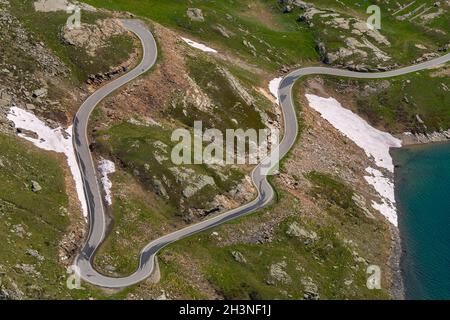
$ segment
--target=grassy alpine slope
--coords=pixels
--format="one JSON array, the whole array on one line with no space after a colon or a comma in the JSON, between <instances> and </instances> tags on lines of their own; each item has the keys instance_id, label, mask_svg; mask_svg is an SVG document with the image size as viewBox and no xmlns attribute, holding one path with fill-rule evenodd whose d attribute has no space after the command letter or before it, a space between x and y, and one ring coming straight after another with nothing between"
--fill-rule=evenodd
<instances>
[{"instance_id":1,"label":"grassy alpine slope","mask_svg":"<svg viewBox=\"0 0 450 320\"><path fill-rule=\"evenodd\" d=\"M89 292L85 290L69 290L66 286L67 273L59 257L60 244L71 222L70 215L80 215L75 211L70 211L69 203L64 180L64 173L56 156L42 152L28 143L15 138L0 134L0 145L2 152L0 156L0 177L2 182L0 186L0 239L2 246L0 253L0 299L54 299L87 298L92 295L97 296L98 292L94 287ZM36 182L41 189L37 191Z\"/></svg>"},{"instance_id":2,"label":"grassy alpine slope","mask_svg":"<svg viewBox=\"0 0 450 320\"><path fill-rule=\"evenodd\" d=\"M316 42L323 41L328 50L332 51L344 47L349 38L358 38L359 34L352 27L352 20L357 19L365 22L370 14L366 12L369 5L378 5L380 9L381 26L380 33L388 40L389 44L378 43L366 32L366 40L372 41L372 45L377 46L393 59L386 63L393 64L407 65L426 52L437 52L439 48L443 48L450 43L449 31L450 17L447 13L449 9L449 3L441 2L437 6L435 1L429 0L390 2L345 0L341 1L319 0L310 3L317 9L322 11L326 15L315 14L312 19L313 26L310 27L314 35ZM295 9L287 15L293 20L306 12L301 9ZM355 54L351 58L356 63L372 63ZM334 17L328 14L339 14ZM350 20L350 26L345 26ZM375 57L368 55L371 60ZM284 5L280 5L281 10Z\"/></svg>"},{"instance_id":3,"label":"grassy alpine slope","mask_svg":"<svg viewBox=\"0 0 450 320\"><path fill-rule=\"evenodd\" d=\"M58 57L70 68L72 79L77 85L87 80L88 75L103 72L107 72L112 67L118 65L127 59L132 50L133 46L132 38L125 35L119 35L109 38L106 45L98 50L94 56L88 55L85 49L63 43L61 39L61 29L66 23L68 17L67 13L62 11L50 12L38 12L34 10L33 1L23 0L11 1L11 13L16 16L26 29L35 36L37 41L41 41ZM107 19L111 16L107 14L98 12L89 12L83 11L82 16L82 23L94 25L97 20Z\"/></svg>"},{"instance_id":4,"label":"grassy alpine slope","mask_svg":"<svg viewBox=\"0 0 450 320\"><path fill-rule=\"evenodd\" d=\"M232 52L259 66L273 70L285 65L292 66L318 60L323 53L317 46L320 42L327 52L335 52L347 47L354 53L337 59L335 63L358 65L367 64L371 67L381 65L409 64L426 52L435 52L449 43L448 27L450 24L449 15L444 13L449 9L448 3L443 2L438 6L434 6L435 1L429 0L416 1L413 5L401 11L396 3L379 3L375 1L366 1L362 2L353 0L337 1L322 0L306 3L308 10L302 9L303 3L298 7L291 1L262 0L256 1L206 1L198 0L187 3L183 1L168 1L162 2L154 0L131 1L87 0L89 4L114 10L131 12L139 16L146 17L222 49ZM354 31L353 24L358 21L365 23L369 15L366 11L371 4L379 5L381 10L381 36L374 36L360 25ZM188 7L202 9L203 20L191 20L187 14ZM361 57L361 51L367 52ZM309 17L303 20L302 16Z\"/></svg>"},{"instance_id":5,"label":"grassy alpine slope","mask_svg":"<svg viewBox=\"0 0 450 320\"><path fill-rule=\"evenodd\" d=\"M317 54L314 49L314 42L311 34L305 27L290 22L278 15L277 11L269 9L269 1L189 1L162 1L152 0L134 1L120 0L116 1L96 0L89 0L85 3L114 10L131 12L139 16L145 17L185 34L191 35L221 50L225 50L246 60L260 67L276 70L285 65L294 65L304 62L317 60ZM188 8L198 8L202 10L204 17L204 21L192 21L186 14Z\"/></svg>"}]
</instances>

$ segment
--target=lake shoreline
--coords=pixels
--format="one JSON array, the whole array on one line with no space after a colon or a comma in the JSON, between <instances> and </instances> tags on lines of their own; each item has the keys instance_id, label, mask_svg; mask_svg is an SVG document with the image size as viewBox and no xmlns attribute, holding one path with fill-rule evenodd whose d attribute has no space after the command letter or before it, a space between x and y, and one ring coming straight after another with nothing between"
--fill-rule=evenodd
<instances>
[{"instance_id":1,"label":"lake shoreline","mask_svg":"<svg viewBox=\"0 0 450 320\"><path fill-rule=\"evenodd\" d=\"M391 252L388 264L390 268L391 278L392 276L389 291L391 295L394 300L404 300L406 295L404 278L403 275L404 273L402 267L402 254L403 250L401 238L401 233L399 228L392 225L390 225L391 247Z\"/></svg>"}]
</instances>

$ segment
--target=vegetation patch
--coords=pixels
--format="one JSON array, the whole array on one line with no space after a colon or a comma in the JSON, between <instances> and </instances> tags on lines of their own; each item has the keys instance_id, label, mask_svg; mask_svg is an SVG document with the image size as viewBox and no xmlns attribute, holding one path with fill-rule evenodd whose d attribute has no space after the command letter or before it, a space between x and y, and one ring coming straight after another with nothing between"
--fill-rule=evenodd
<instances>
[{"instance_id":1,"label":"vegetation patch","mask_svg":"<svg viewBox=\"0 0 450 320\"><path fill-rule=\"evenodd\" d=\"M80 214L67 211L68 199L65 188L63 171L54 156L40 152L26 143L5 135L0 135L0 145L2 152L0 156L0 177L2 182L0 186L0 239L2 246L0 253L0 299L38 299L87 298L92 295L98 296L98 290L69 290L66 285L68 275L58 256L60 242L69 225L69 214Z\"/></svg>"}]
</instances>

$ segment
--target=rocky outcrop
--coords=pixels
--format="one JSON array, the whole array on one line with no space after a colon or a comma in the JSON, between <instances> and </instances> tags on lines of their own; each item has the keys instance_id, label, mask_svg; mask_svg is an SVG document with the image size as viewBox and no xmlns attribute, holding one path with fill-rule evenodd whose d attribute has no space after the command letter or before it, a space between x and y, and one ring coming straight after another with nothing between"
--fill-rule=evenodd
<instances>
[{"instance_id":1,"label":"rocky outcrop","mask_svg":"<svg viewBox=\"0 0 450 320\"><path fill-rule=\"evenodd\" d=\"M199 22L203 22L204 20L204 18L202 10L197 8L188 8L186 13L189 18L193 21Z\"/></svg>"},{"instance_id":2,"label":"rocky outcrop","mask_svg":"<svg viewBox=\"0 0 450 320\"><path fill-rule=\"evenodd\" d=\"M408 145L421 144L441 142L449 141L450 139L450 128L449 130L437 132L427 133L416 133L406 132L400 135L399 136L399 137L402 141L403 145Z\"/></svg>"},{"instance_id":3,"label":"rocky outcrop","mask_svg":"<svg viewBox=\"0 0 450 320\"><path fill-rule=\"evenodd\" d=\"M31 190L35 193L36 193L42 190L42 188L39 183L35 181L31 181Z\"/></svg>"},{"instance_id":4,"label":"rocky outcrop","mask_svg":"<svg viewBox=\"0 0 450 320\"><path fill-rule=\"evenodd\" d=\"M29 276L34 277L39 277L41 276L40 272L39 272L36 270L34 265L22 263L23 264L16 264L14 267L15 271L19 273L23 273Z\"/></svg>"},{"instance_id":5,"label":"rocky outcrop","mask_svg":"<svg viewBox=\"0 0 450 320\"><path fill-rule=\"evenodd\" d=\"M287 235L298 238L302 240L304 244L308 245L314 243L319 239L317 234L313 231L309 231L301 227L295 222L289 226L287 231L286 232Z\"/></svg>"},{"instance_id":6,"label":"rocky outcrop","mask_svg":"<svg viewBox=\"0 0 450 320\"><path fill-rule=\"evenodd\" d=\"M253 106L255 103L255 98L250 94L247 91L242 85L237 78L236 78L226 69L222 67L218 67L218 70L224 78L226 78L228 82L233 89L247 105Z\"/></svg>"},{"instance_id":7,"label":"rocky outcrop","mask_svg":"<svg viewBox=\"0 0 450 320\"><path fill-rule=\"evenodd\" d=\"M86 81L87 84L92 85L100 85L102 82L110 80L114 78L118 75L124 73L128 71L128 67L126 66L120 66L118 67L112 67L110 71L103 73L93 74L89 75L87 80Z\"/></svg>"},{"instance_id":8,"label":"rocky outcrop","mask_svg":"<svg viewBox=\"0 0 450 320\"><path fill-rule=\"evenodd\" d=\"M376 29L371 28L366 22L357 18L340 13L332 9L326 8L318 8L311 4L300 1L280 0L283 12L288 13L293 12L295 8L299 8L300 13L297 19L300 23L303 23L312 28L320 29L319 35L317 39L316 49L324 63L329 64L341 64L345 67L355 66L355 59L367 61L368 58L376 63L385 63L391 59L389 55L379 46L386 47L390 47L390 41ZM336 50L327 50L327 44L322 37L326 39L328 31L336 29L347 35L341 36L342 46ZM370 71L368 66L365 63L358 67L359 71ZM324 34L321 37L320 33Z\"/></svg>"},{"instance_id":9,"label":"rocky outcrop","mask_svg":"<svg viewBox=\"0 0 450 320\"><path fill-rule=\"evenodd\" d=\"M440 56L439 53L435 52L427 52L429 53L425 53L420 57L418 58L413 61L412 60L412 64L416 64L424 62L435 58Z\"/></svg>"},{"instance_id":10,"label":"rocky outcrop","mask_svg":"<svg viewBox=\"0 0 450 320\"><path fill-rule=\"evenodd\" d=\"M196 174L194 170L187 168L170 167L169 169L175 177L176 182L184 186L182 193L185 198L189 198L193 196L202 189L207 186L216 186L215 182L213 178L209 176L200 174Z\"/></svg>"},{"instance_id":11,"label":"rocky outcrop","mask_svg":"<svg viewBox=\"0 0 450 320\"><path fill-rule=\"evenodd\" d=\"M284 269L287 267L287 263L284 261L277 263L271 265L269 269L269 277L266 284L273 285L277 283L287 284L292 283L292 279L289 275Z\"/></svg>"},{"instance_id":12,"label":"rocky outcrop","mask_svg":"<svg viewBox=\"0 0 450 320\"><path fill-rule=\"evenodd\" d=\"M44 256L41 255L37 250L31 249L27 249L26 253L31 256L37 259L37 261L41 262L45 260Z\"/></svg>"},{"instance_id":13,"label":"rocky outcrop","mask_svg":"<svg viewBox=\"0 0 450 320\"><path fill-rule=\"evenodd\" d=\"M303 298L306 300L319 300L320 298L317 285L314 283L312 278L310 277L304 277L301 279L301 283L304 287L304 294Z\"/></svg>"},{"instance_id":14,"label":"rocky outcrop","mask_svg":"<svg viewBox=\"0 0 450 320\"><path fill-rule=\"evenodd\" d=\"M19 287L14 280L9 277L8 277L4 266L0 264L0 300L22 300L24 297L24 293Z\"/></svg>"},{"instance_id":15,"label":"rocky outcrop","mask_svg":"<svg viewBox=\"0 0 450 320\"><path fill-rule=\"evenodd\" d=\"M233 257L237 262L245 264L246 262L247 264L247 261L241 252L237 251L232 251L231 253Z\"/></svg>"},{"instance_id":16,"label":"rocky outcrop","mask_svg":"<svg viewBox=\"0 0 450 320\"><path fill-rule=\"evenodd\" d=\"M63 26L61 33L61 39L63 43L85 49L88 54L93 57L95 56L98 50L107 46L107 40L111 37L120 35L126 32L125 30L120 22L115 19L105 19L103 20L99 20L94 24L90 24L82 23L80 28L70 28L67 26Z\"/></svg>"},{"instance_id":17,"label":"rocky outcrop","mask_svg":"<svg viewBox=\"0 0 450 320\"><path fill-rule=\"evenodd\" d=\"M235 35L235 34L223 26L223 25L218 24L212 27L212 28L220 33L223 37L228 38L229 38Z\"/></svg>"},{"instance_id":18,"label":"rocky outcrop","mask_svg":"<svg viewBox=\"0 0 450 320\"><path fill-rule=\"evenodd\" d=\"M39 12L49 12L62 11L66 11L69 5L69 1L67 0L38 0L33 3L34 7L35 10Z\"/></svg>"}]
</instances>

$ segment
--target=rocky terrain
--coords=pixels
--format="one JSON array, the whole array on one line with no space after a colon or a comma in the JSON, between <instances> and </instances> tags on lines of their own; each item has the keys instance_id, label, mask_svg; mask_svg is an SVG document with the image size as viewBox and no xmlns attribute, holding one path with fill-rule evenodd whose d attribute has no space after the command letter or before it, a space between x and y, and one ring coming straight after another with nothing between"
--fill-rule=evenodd
<instances>
[{"instance_id":1,"label":"rocky terrain","mask_svg":"<svg viewBox=\"0 0 450 320\"><path fill-rule=\"evenodd\" d=\"M111 37L123 34L126 32L118 20L111 19L98 20L94 25L90 24L82 23L80 28L69 28L68 26L64 26L61 31L61 38L64 44L79 47L85 49L88 54L92 57L94 57L100 48L105 48L108 44L106 40Z\"/></svg>"},{"instance_id":2,"label":"rocky terrain","mask_svg":"<svg viewBox=\"0 0 450 320\"><path fill-rule=\"evenodd\" d=\"M70 70L46 48L44 44L36 39L26 31L18 19L9 12L9 1L1 1L0 6L0 34L1 40L9 45L2 48L1 68L0 101L0 131L5 132L11 132L12 128L6 119L6 115L11 106L18 105L46 117L49 124L55 126L57 120L65 122L65 113L67 106L63 106L60 100L54 97L60 94L55 88L56 83L65 83L64 78L68 76Z\"/></svg>"}]
</instances>

